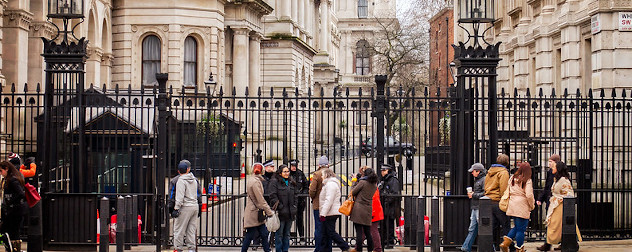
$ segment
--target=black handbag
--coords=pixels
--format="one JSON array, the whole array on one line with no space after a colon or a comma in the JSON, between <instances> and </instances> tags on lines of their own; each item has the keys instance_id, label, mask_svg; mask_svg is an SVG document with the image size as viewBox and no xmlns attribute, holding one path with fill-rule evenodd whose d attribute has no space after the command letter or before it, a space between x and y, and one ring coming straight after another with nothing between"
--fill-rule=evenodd
<instances>
[{"instance_id":1,"label":"black handbag","mask_svg":"<svg viewBox=\"0 0 632 252\"><path fill-rule=\"evenodd\" d=\"M266 219L267 218L265 214L264 210L258 208L254 203L254 202L250 196L249 194L248 197L252 201L254 206L258 209L257 214L257 220L260 222L264 222Z\"/></svg>"}]
</instances>

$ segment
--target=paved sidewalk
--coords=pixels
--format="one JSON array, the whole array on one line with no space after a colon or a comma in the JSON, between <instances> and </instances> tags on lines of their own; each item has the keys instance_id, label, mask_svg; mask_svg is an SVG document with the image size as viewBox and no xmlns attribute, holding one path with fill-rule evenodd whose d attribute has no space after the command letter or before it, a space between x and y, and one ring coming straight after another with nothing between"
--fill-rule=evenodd
<instances>
[{"instance_id":1,"label":"paved sidewalk","mask_svg":"<svg viewBox=\"0 0 632 252\"><path fill-rule=\"evenodd\" d=\"M587 241L580 243L580 252L632 252L632 240L612 240L608 241ZM234 247L229 248L215 247L200 247L197 251L213 251L220 252L224 251L228 252L233 251L240 251L240 248ZM134 246L130 251L139 252L154 251L155 246ZM527 251L536 252L536 247L542 244L540 242L536 243L533 242L525 244ZM397 248L385 250L385 252L396 252L413 251L406 247L395 247ZM313 251L313 248L292 248L291 246L290 251L303 252ZM113 245L110 246L110 251L116 251L116 247ZM425 251L430 251L430 248L426 246ZM26 251L26 246L23 246L23 251ZM260 247L257 251L261 252L263 251ZM162 250L165 251L171 252L174 250ZM249 251L253 251L251 248ZM336 248L334 251L338 251Z\"/></svg>"},{"instance_id":2,"label":"paved sidewalk","mask_svg":"<svg viewBox=\"0 0 632 252\"><path fill-rule=\"evenodd\" d=\"M609 241L587 241L580 243L580 252L625 252L632 252L632 240L611 240ZM224 251L240 251L240 248L224 248L202 247L197 251L215 251L219 252ZM536 247L541 246L540 242L533 242L525 244L527 251L536 252ZM138 247L134 247L131 251L154 251L154 247L150 246L142 246ZM385 250L385 252L405 252L403 251L411 252L410 248L404 247L395 247L397 248ZM313 248L292 248L291 246L290 251L304 252L313 251ZM110 251L115 251L115 247L111 246ZM430 247L426 247L424 251L430 251ZM257 251L261 252L263 251L260 247ZM171 252L172 250L162 250ZM337 248L333 251L339 251ZM249 251L253 251L251 248Z\"/></svg>"}]
</instances>

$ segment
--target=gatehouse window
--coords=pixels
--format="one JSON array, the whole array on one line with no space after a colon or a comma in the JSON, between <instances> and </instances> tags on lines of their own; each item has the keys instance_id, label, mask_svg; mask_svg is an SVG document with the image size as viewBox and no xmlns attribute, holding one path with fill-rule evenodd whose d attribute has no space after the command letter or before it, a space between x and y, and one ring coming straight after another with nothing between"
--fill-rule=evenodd
<instances>
[{"instance_id":1,"label":"gatehouse window","mask_svg":"<svg viewBox=\"0 0 632 252\"><path fill-rule=\"evenodd\" d=\"M192 37L190 36L185 39L184 46L184 86L196 86L197 80L197 41Z\"/></svg>"},{"instance_id":2,"label":"gatehouse window","mask_svg":"<svg viewBox=\"0 0 632 252\"><path fill-rule=\"evenodd\" d=\"M142 49L142 81L143 85L157 85L156 74L160 71L161 53L161 43L159 38L155 35L151 35L143 38Z\"/></svg>"}]
</instances>

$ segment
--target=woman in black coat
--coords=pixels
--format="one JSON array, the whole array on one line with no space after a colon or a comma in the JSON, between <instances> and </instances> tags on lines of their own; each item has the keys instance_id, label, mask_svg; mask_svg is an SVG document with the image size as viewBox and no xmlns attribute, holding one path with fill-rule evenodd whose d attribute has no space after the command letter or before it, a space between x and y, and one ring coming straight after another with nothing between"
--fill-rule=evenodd
<instances>
[{"instance_id":1,"label":"woman in black coat","mask_svg":"<svg viewBox=\"0 0 632 252\"><path fill-rule=\"evenodd\" d=\"M275 236L275 247L277 252L287 252L289 249L290 229L296 217L298 200L296 196L296 184L290 176L290 169L285 165L280 165L278 170L271 180L269 185L270 199L271 206L275 206L279 216L280 222L279 230L276 231Z\"/></svg>"},{"instance_id":2,"label":"woman in black coat","mask_svg":"<svg viewBox=\"0 0 632 252\"><path fill-rule=\"evenodd\" d=\"M0 174L3 178L1 183L2 195L1 215L2 219L2 225L0 228L0 233L7 233L12 241L11 243L14 251L20 251L21 245L19 237L23 223L23 217L27 210L27 208L24 186L24 179L21 173L16 169L14 165L7 161L2 161L0 164ZM8 244L4 245L8 248Z\"/></svg>"}]
</instances>

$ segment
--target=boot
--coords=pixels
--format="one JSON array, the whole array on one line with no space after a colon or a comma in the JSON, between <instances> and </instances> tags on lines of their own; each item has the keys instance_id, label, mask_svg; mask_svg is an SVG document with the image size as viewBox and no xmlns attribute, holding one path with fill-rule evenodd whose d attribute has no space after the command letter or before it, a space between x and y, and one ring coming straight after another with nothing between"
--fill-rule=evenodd
<instances>
[{"instance_id":1,"label":"boot","mask_svg":"<svg viewBox=\"0 0 632 252\"><path fill-rule=\"evenodd\" d=\"M524 252L526 251L524 247L524 243L523 245L519 247L515 246L513 246L517 249L514 251L519 252Z\"/></svg>"},{"instance_id":2,"label":"boot","mask_svg":"<svg viewBox=\"0 0 632 252\"><path fill-rule=\"evenodd\" d=\"M503 242L498 246L500 247L502 252L507 252L509 251L509 247L513 241L512 239L506 236L503 236Z\"/></svg>"},{"instance_id":3,"label":"boot","mask_svg":"<svg viewBox=\"0 0 632 252\"><path fill-rule=\"evenodd\" d=\"M11 244L13 248L13 251L11 252L21 252L21 245L22 241L20 240L13 240L15 241L11 241Z\"/></svg>"},{"instance_id":4,"label":"boot","mask_svg":"<svg viewBox=\"0 0 632 252\"><path fill-rule=\"evenodd\" d=\"M549 251L551 248L551 244L549 244L545 242L542 246L538 247L537 246L537 250L542 251Z\"/></svg>"}]
</instances>

